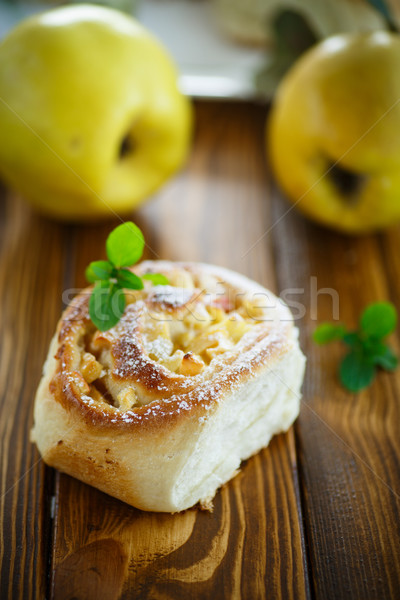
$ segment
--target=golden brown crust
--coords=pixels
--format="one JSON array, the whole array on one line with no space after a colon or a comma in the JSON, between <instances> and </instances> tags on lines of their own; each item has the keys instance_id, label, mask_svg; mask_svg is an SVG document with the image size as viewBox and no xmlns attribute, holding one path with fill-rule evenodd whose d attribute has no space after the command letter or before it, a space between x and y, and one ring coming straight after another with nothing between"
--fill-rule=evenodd
<instances>
[{"instance_id":1,"label":"golden brown crust","mask_svg":"<svg viewBox=\"0 0 400 600\"><path fill-rule=\"evenodd\" d=\"M211 408L227 390L231 390L250 377L256 376L257 370L264 367L267 362L274 362L287 351L288 339L288 330L292 325L291 321L273 323L260 321L257 325L257 331L249 335L245 343L239 345L236 351L225 357L221 364L215 365L212 381L171 373L146 355L141 342L140 329L141 316L146 307L142 302L133 303L128 306L119 324L111 330L97 335L97 340L110 345L113 362L112 379L131 383L149 399L147 403L122 413L107 405L88 402L90 387L81 376L76 364L76 348L89 329L93 329L88 313L88 303L91 287L85 289L66 310L61 320L58 338L59 347L57 352L58 370L51 383L51 390L55 399L67 409L75 411L92 426L119 428L132 431L157 428L193 412L198 416ZM200 290L184 290L184 302L174 305L158 286L155 292L151 292L146 304L149 309L164 311L177 317L187 311L201 296ZM243 288L234 286L237 278L243 286L244 277L239 279L235 273L232 284L228 288L231 295L243 293ZM202 267L188 263L180 263L179 267L193 274ZM177 268L177 264L170 264L163 260L161 271L168 276L169 268ZM143 274L148 268L148 263L142 263L135 271ZM226 277L227 271L215 268L215 272ZM160 261L151 263L152 270L157 269ZM284 313L287 309L281 305L277 307Z\"/></svg>"},{"instance_id":2,"label":"golden brown crust","mask_svg":"<svg viewBox=\"0 0 400 600\"><path fill-rule=\"evenodd\" d=\"M107 332L98 332L88 316L89 287L77 296L63 314L51 347L36 400L33 436L46 462L133 505L146 510L181 511L199 500L206 501L222 483L234 475L241 460L267 444L272 434L289 426L298 411L298 397L282 392L282 425L278 420L264 436L262 427L257 434L261 441L250 444L244 439L244 453L231 464L228 456L210 469L210 486L203 480L198 482L198 491L184 492L186 470L202 444L218 444L226 421L232 417L234 428L238 421L227 404L228 399L235 404L235 410L246 410L247 397L253 397L260 419L265 419L270 406L267 396L258 404L259 381L268 392L270 368L289 360L295 386L298 390L304 366L290 312L274 295L255 283L230 271L204 264L149 261L136 266L135 271L139 275L150 271L164 273L174 285L150 288L129 294L129 302L119 323ZM207 439L206 423L211 433Z\"/></svg>"}]
</instances>

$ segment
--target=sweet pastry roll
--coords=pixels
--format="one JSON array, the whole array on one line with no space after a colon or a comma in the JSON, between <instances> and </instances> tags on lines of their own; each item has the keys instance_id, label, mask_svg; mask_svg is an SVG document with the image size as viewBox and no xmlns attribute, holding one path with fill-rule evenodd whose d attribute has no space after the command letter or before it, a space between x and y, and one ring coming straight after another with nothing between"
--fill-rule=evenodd
<instances>
[{"instance_id":1,"label":"sweet pastry roll","mask_svg":"<svg viewBox=\"0 0 400 600\"><path fill-rule=\"evenodd\" d=\"M298 332L288 308L270 292L249 279L228 270L204 264L146 261L134 268L135 273L157 272L164 274L170 282L167 286L146 285L141 291L126 291L127 305L120 321L110 330L101 333L91 322L88 311L90 287L78 295L63 314L52 342L36 397L32 436L45 462L140 509L171 512L181 511L198 503L207 507L220 486L236 474L241 462L266 446L273 435L289 428L298 414L305 360L298 343Z\"/></svg>"}]
</instances>

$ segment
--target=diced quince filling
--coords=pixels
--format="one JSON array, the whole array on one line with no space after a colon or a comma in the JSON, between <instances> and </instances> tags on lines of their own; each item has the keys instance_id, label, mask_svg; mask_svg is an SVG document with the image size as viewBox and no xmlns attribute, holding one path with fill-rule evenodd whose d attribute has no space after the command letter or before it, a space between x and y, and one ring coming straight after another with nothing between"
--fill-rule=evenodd
<instances>
[{"instance_id":1,"label":"diced quince filling","mask_svg":"<svg viewBox=\"0 0 400 600\"><path fill-rule=\"evenodd\" d=\"M221 289L221 282L211 276L193 278L189 272L177 270L168 275L171 286L196 290L200 293L177 315L151 308L146 311L142 326L141 339L145 353L154 361L174 373L187 377L195 376L201 373L212 360L233 349L245 333L251 329L263 317L265 306L265 297L250 297L238 294L232 302L228 290ZM95 401L111 404L120 411L126 411L142 403L132 386L117 389L110 378L111 365L103 354L102 344L95 340L103 334L95 332L82 355L79 372L76 372L76 383L83 394L90 394ZM132 293L127 299L127 303L143 300L155 289L147 286L145 290Z\"/></svg>"},{"instance_id":2,"label":"diced quince filling","mask_svg":"<svg viewBox=\"0 0 400 600\"><path fill-rule=\"evenodd\" d=\"M249 319L253 321L266 317L266 311L274 306L269 304L268 299L265 294L261 293L257 293L251 296L245 296L242 301L241 305L238 309L238 313L246 319Z\"/></svg>"},{"instance_id":3,"label":"diced quince filling","mask_svg":"<svg viewBox=\"0 0 400 600\"><path fill-rule=\"evenodd\" d=\"M176 269L168 273L168 279L170 285L177 288L192 289L195 287L194 284L193 277L188 271L180 269Z\"/></svg>"},{"instance_id":4,"label":"diced quince filling","mask_svg":"<svg viewBox=\"0 0 400 600\"><path fill-rule=\"evenodd\" d=\"M202 371L204 367L204 362L198 357L189 352L184 355L179 369L179 374L186 376L191 376L196 375Z\"/></svg>"},{"instance_id":5,"label":"diced quince filling","mask_svg":"<svg viewBox=\"0 0 400 600\"><path fill-rule=\"evenodd\" d=\"M245 319L236 311L228 313L222 309L212 304L207 305L198 303L180 319L153 320L148 314L144 328L143 341L145 350L150 358L173 372L188 376L198 375L209 363L212 359L232 349L246 332L251 328L252 323Z\"/></svg>"},{"instance_id":6,"label":"diced quince filling","mask_svg":"<svg viewBox=\"0 0 400 600\"><path fill-rule=\"evenodd\" d=\"M94 355L88 352L85 352L82 357L81 362L81 373L86 382L90 384L91 383L100 377L103 368L101 364L97 361Z\"/></svg>"},{"instance_id":7,"label":"diced quince filling","mask_svg":"<svg viewBox=\"0 0 400 600\"><path fill-rule=\"evenodd\" d=\"M117 399L114 405L121 410L128 410L138 403L138 399L134 389L130 387L123 390L117 395Z\"/></svg>"}]
</instances>

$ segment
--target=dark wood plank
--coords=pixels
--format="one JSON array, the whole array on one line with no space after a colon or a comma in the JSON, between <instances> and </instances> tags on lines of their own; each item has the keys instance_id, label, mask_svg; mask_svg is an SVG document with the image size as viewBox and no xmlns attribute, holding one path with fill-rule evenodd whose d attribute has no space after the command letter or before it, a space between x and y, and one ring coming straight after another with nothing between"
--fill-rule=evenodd
<instances>
[{"instance_id":1,"label":"dark wood plank","mask_svg":"<svg viewBox=\"0 0 400 600\"><path fill-rule=\"evenodd\" d=\"M370 389L357 395L346 392L338 383L337 368L343 350L339 344L319 348L309 340L316 323L333 319L332 299L328 292L316 295L316 289L331 288L337 296L340 320L355 327L361 311L370 302L389 299L400 307L400 231L397 227L383 234L358 238L347 237L312 226L293 210L282 218L288 206L277 194L274 201L273 219L277 224L268 234L274 241L280 290L300 287L305 291L291 296L306 308L305 318L301 319L302 345L309 359L301 414L296 426L304 509L315 598L323 600L336 598L359 600L399 598L400 585L400 493L399 470L400 372L389 374L381 372ZM395 350L399 350L398 337L393 340Z\"/></svg>"},{"instance_id":2,"label":"dark wood plank","mask_svg":"<svg viewBox=\"0 0 400 600\"><path fill-rule=\"evenodd\" d=\"M1 199L0 246L0 285L2 300L0 315L1 360L0 365L0 474L0 597L17 599L44 598L46 592L50 518L49 507L52 483L51 470L46 471L35 448L29 441L34 395L47 349L48 341L59 315L62 285L63 237L60 226L33 215L21 200L3 190Z\"/></svg>"},{"instance_id":3,"label":"dark wood plank","mask_svg":"<svg viewBox=\"0 0 400 600\"><path fill-rule=\"evenodd\" d=\"M52 594L54 599L149 598L153 599L204 598L307 598L307 589L299 501L294 436L292 431L275 439L267 450L247 462L240 476L223 488L216 496L214 513L192 510L176 515L149 513L138 511L64 475L57 475ZM265 240L251 257L243 257L252 240L263 232L269 222L268 185L263 149L263 127L266 109L245 105L200 104L197 108L197 133L192 156L185 171L161 191L153 200L134 215L134 219L144 231L149 247L145 252L148 257L209 261L233 268L275 289L275 272L269 241ZM115 223L111 222L98 228L76 227L74 235L76 266L74 279L67 284L71 286L82 286L84 269L89 261L104 256L104 238Z\"/></svg>"},{"instance_id":4,"label":"dark wood plank","mask_svg":"<svg viewBox=\"0 0 400 600\"><path fill-rule=\"evenodd\" d=\"M296 501L288 467L295 456L291 436L280 436L271 442L271 448L250 460L244 467L241 475L223 488L217 496L213 513L191 510L175 515L140 512L64 475L59 476L56 545L53 597L58 599L89 598L155 598L266 598L268 592L282 598L306 598L297 512L293 508Z\"/></svg>"}]
</instances>

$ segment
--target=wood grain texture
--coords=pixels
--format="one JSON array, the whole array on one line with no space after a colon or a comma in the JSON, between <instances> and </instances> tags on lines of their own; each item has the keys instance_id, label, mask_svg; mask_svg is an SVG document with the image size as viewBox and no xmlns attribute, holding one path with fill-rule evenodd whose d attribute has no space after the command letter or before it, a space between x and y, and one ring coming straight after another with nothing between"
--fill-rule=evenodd
<instances>
[{"instance_id":1,"label":"wood grain texture","mask_svg":"<svg viewBox=\"0 0 400 600\"><path fill-rule=\"evenodd\" d=\"M307 223L294 210L279 220L287 208L276 195L272 212L277 223L271 233L274 241L280 290L290 287L304 289L294 298L306 307L305 317L299 321L302 333L302 344L309 359L301 415L295 427L313 585L316 598L361 599L398 598L400 587L400 494L399 475L400 453L400 372L391 374L380 372L371 388L356 395L347 392L338 384L337 368L344 349L339 344L319 348L309 340L316 323L334 319L332 297L333 292L338 311L336 318L355 328L360 313L368 303L379 300L390 300L400 307L399 265L400 248L399 227L380 235L352 238L325 231ZM398 338L393 338L392 345L399 352Z\"/></svg>"},{"instance_id":2,"label":"wood grain texture","mask_svg":"<svg viewBox=\"0 0 400 600\"><path fill-rule=\"evenodd\" d=\"M288 436L280 436L271 443L271 449L249 460L238 477L222 489L216 497L213 513L191 510L175 515L140 512L64 475L59 475L58 502L56 516L57 528L55 544L53 597L62 599L83 598L147 598L151 599L200 598L305 598L304 574L295 496L288 467L293 466L294 449ZM104 555L108 547L113 554L105 570ZM113 595L107 588L111 579L113 583Z\"/></svg>"},{"instance_id":3,"label":"wood grain texture","mask_svg":"<svg viewBox=\"0 0 400 600\"><path fill-rule=\"evenodd\" d=\"M0 365L0 550L0 598L24 599L45 597L49 543L49 500L52 475L50 470L46 471L36 450L29 440L32 417L33 400L49 338L58 318L62 285L62 270L59 265L63 263L62 241L63 237L60 227L33 216L20 199L3 191L1 202L0 245L0 285L2 300L0 315L1 358Z\"/></svg>"},{"instance_id":4,"label":"wood grain texture","mask_svg":"<svg viewBox=\"0 0 400 600\"><path fill-rule=\"evenodd\" d=\"M216 498L213 514L192 509L177 515L142 513L64 475L57 475L57 507L55 519L53 597L57 599L92 598L204 599L213 598L306 598L307 594L297 477L293 432L275 439L269 449L247 462L240 476L223 488ZM239 270L275 289L275 275L272 256L268 243L260 244L256 259L242 259L254 236L261 235L270 218L266 199L267 177L263 151L263 127L265 109L245 106L199 105L197 111L197 130L193 153L185 171L165 188L153 201L135 213L134 220L143 229L147 242L146 257L208 261ZM73 234L75 265L71 286L84 286L84 269L90 260L103 257L105 239L114 222L97 228L76 228ZM102 569L108 545L119 558ZM115 594L108 597L106 582L111 577Z\"/></svg>"},{"instance_id":5,"label":"wood grain texture","mask_svg":"<svg viewBox=\"0 0 400 600\"><path fill-rule=\"evenodd\" d=\"M98 226L62 226L33 215L17 197L0 189L0 276L2 299L0 318L1 359L0 364L0 598L75 599L260 599L265 598L391 600L400 597L399 424L400 372L379 374L371 389L356 396L345 392L337 382L336 371L342 350L339 344L320 348L309 342L315 323L333 318L332 292L338 303L338 317L353 326L365 304L380 299L390 299L400 307L400 228L358 239L341 236L307 223L294 209L272 188L264 154L265 108L248 105L208 103L196 106L197 128L192 155L185 170L133 216L148 240L145 257L207 261L235 269L282 293L292 307L301 329L302 345L308 358L304 398L299 422L288 434L276 437L266 450L244 463L241 474L216 494L214 513L191 510L175 515L141 512L73 479L44 467L29 440L34 395L47 347L60 312L62 293L65 301L84 284L84 268L92 260L104 257L104 243L108 233L119 221L114 218ZM393 347L400 352L398 336L393 338ZM54 497L54 520L49 514Z\"/></svg>"}]
</instances>

